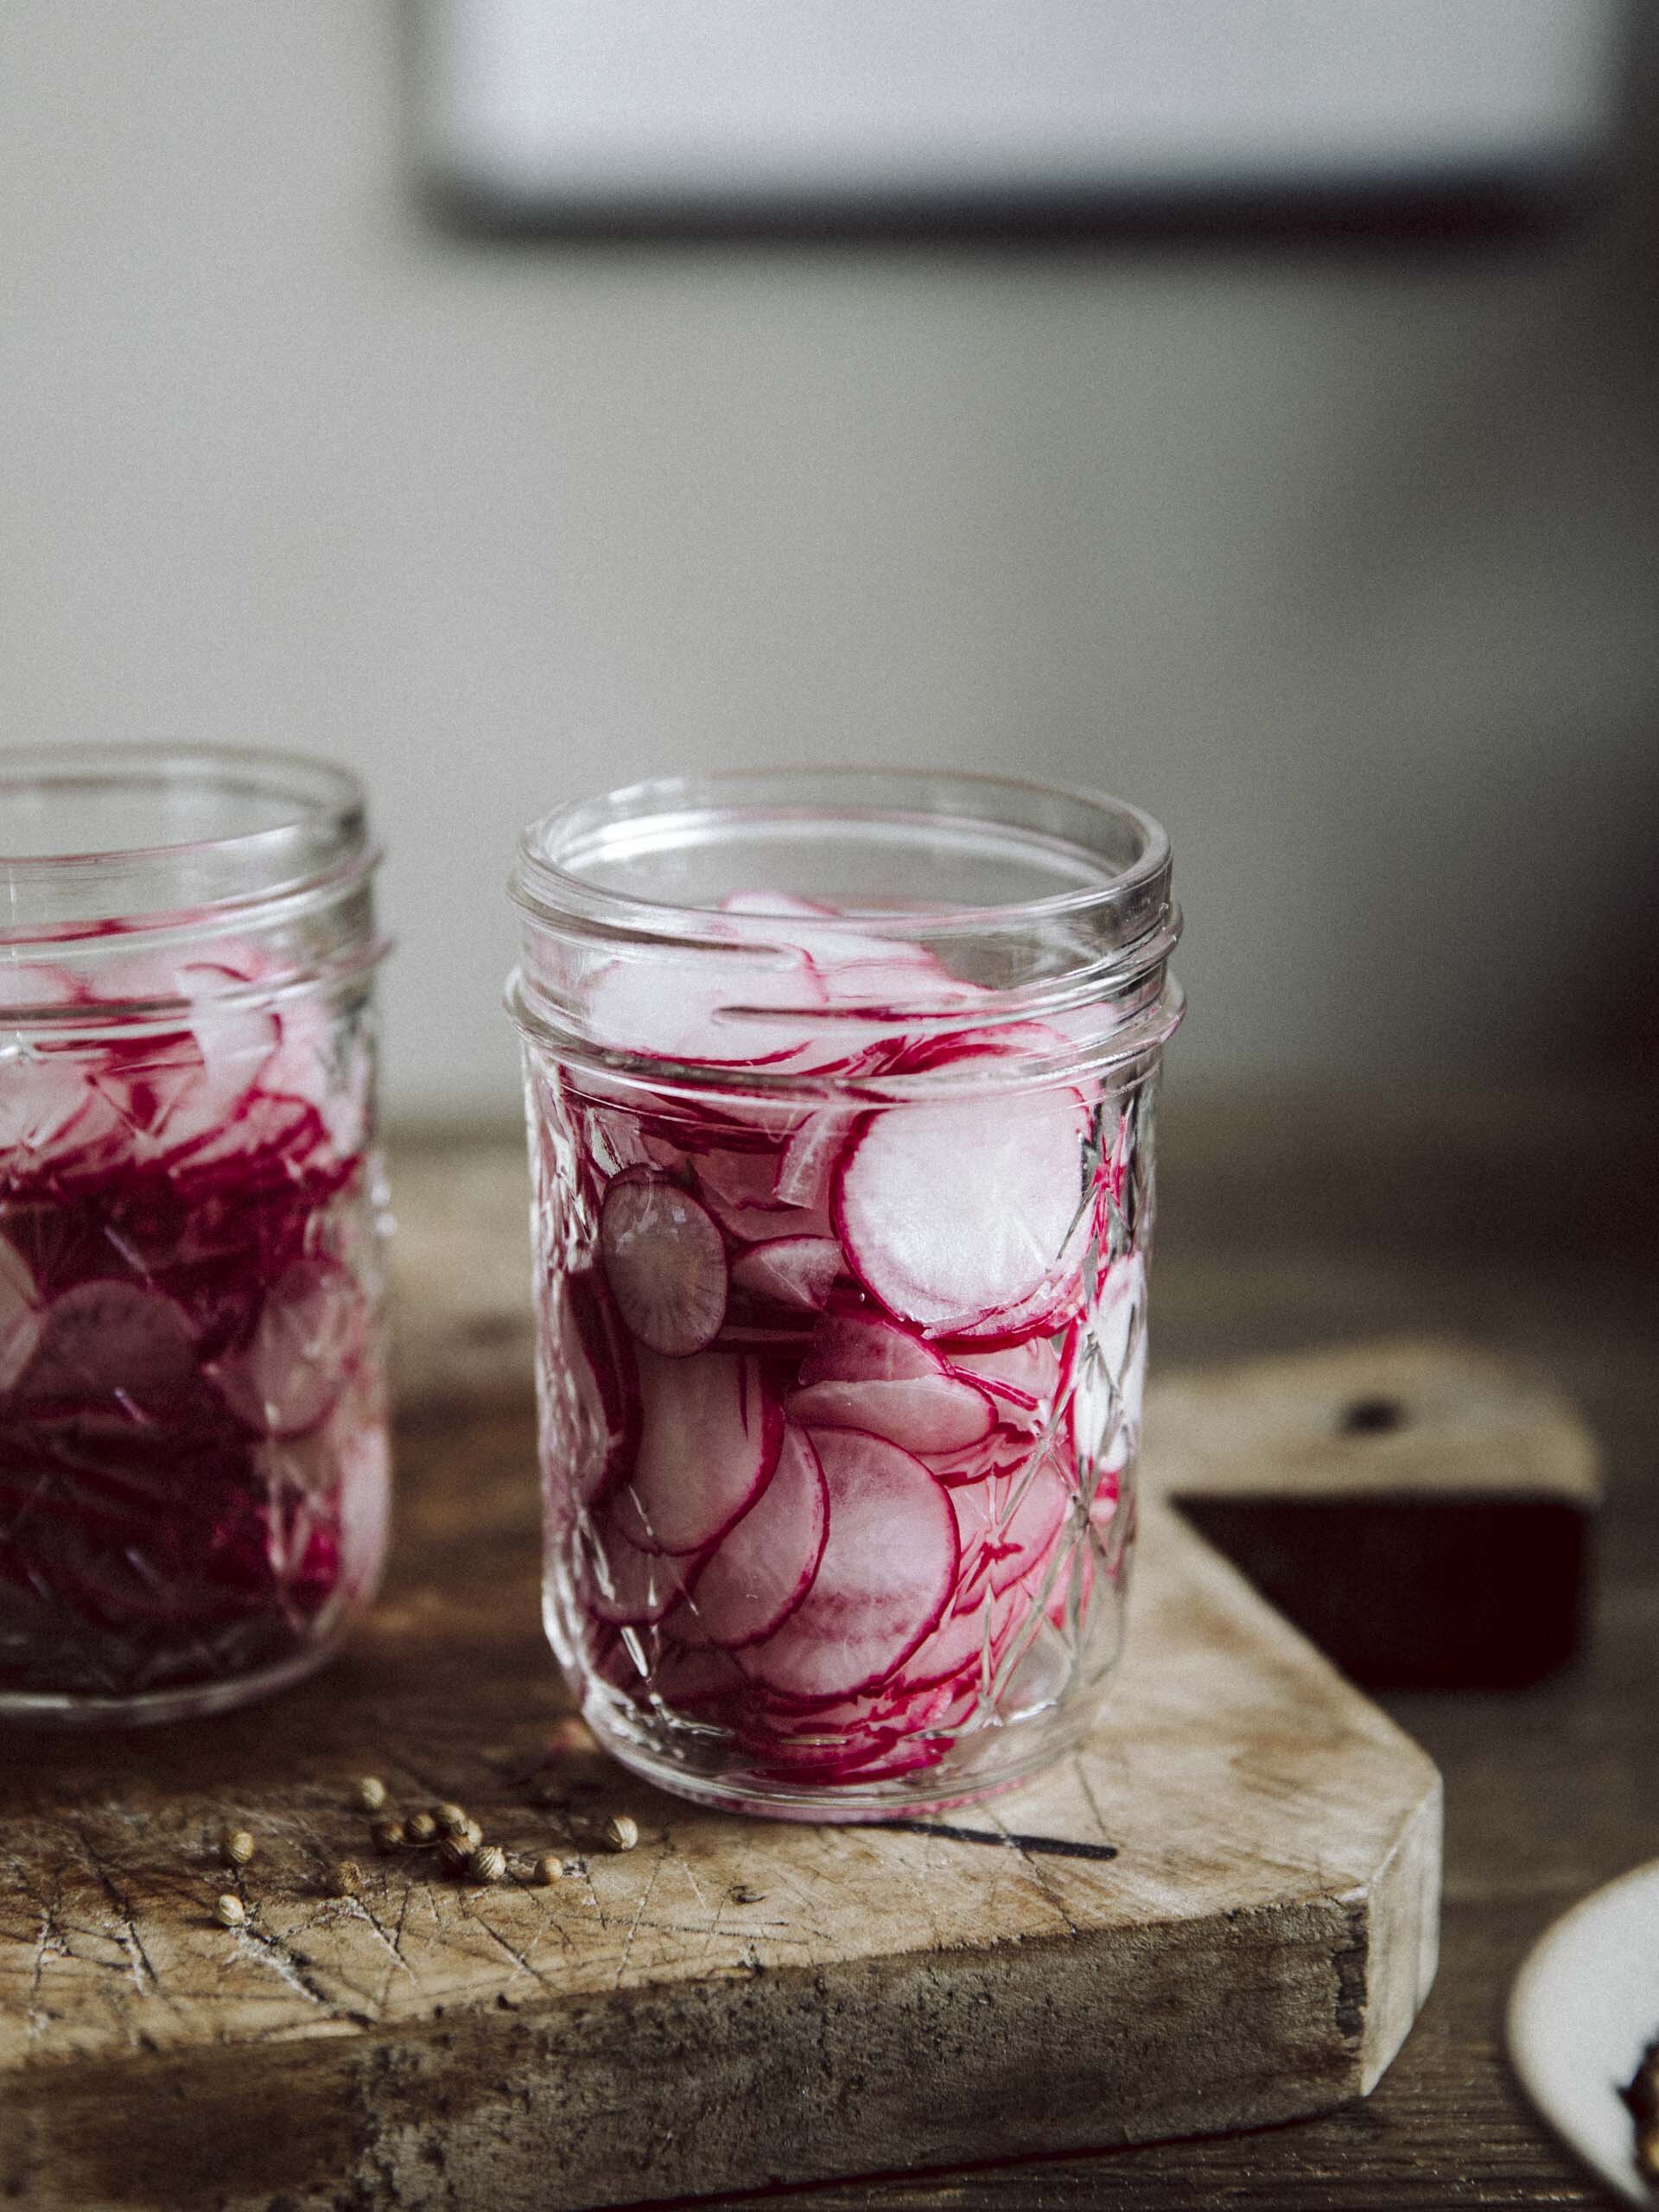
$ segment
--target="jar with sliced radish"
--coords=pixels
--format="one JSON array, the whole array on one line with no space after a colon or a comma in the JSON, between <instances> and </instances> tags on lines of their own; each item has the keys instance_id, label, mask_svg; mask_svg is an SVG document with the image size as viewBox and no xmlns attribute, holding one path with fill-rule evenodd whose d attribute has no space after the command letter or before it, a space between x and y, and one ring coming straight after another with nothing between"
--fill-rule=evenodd
<instances>
[{"instance_id":1,"label":"jar with sliced radish","mask_svg":"<svg viewBox=\"0 0 1659 2212\"><path fill-rule=\"evenodd\" d=\"M549 1634L601 1740L641 1773L705 1802L785 1817L868 1820L966 1802L1039 1771L1090 1726L1123 1630L1145 1347L1154 1086L1181 1002L1166 964L1178 930L1162 831L1121 803L981 779L851 772L681 780L556 810L525 832L514 883L524 936L508 1000L524 1043L531 1123Z\"/></svg>"},{"instance_id":2,"label":"jar with sliced radish","mask_svg":"<svg viewBox=\"0 0 1659 2212\"><path fill-rule=\"evenodd\" d=\"M389 1465L378 1309L382 1210L373 1153L371 980L381 948L373 931L362 796L351 779L324 765L272 755L60 748L0 756L0 861L11 895L0 937L0 1721L51 1726L158 1720L235 1705L311 1670L334 1649L372 1593L385 1552Z\"/></svg>"}]
</instances>

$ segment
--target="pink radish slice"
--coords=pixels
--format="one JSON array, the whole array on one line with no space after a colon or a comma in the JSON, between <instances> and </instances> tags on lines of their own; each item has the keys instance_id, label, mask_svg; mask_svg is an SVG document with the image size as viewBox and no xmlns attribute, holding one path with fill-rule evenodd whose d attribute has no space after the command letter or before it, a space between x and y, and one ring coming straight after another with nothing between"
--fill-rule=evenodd
<instances>
[{"instance_id":1,"label":"pink radish slice","mask_svg":"<svg viewBox=\"0 0 1659 2212\"><path fill-rule=\"evenodd\" d=\"M804 1433L791 1427L785 1430L777 1466L762 1495L720 1542L669 1628L689 1644L713 1643L733 1649L763 1639L779 1630L810 1592L824 1549L829 1527L827 1488L818 1454Z\"/></svg>"},{"instance_id":2,"label":"pink radish slice","mask_svg":"<svg viewBox=\"0 0 1659 2212\"><path fill-rule=\"evenodd\" d=\"M708 1199L734 1209L758 1208L766 1211L781 1206L775 1188L778 1164L778 1152L769 1145L759 1149L711 1149L698 1155L694 1167L700 1190Z\"/></svg>"},{"instance_id":3,"label":"pink radish slice","mask_svg":"<svg viewBox=\"0 0 1659 2212\"><path fill-rule=\"evenodd\" d=\"M704 1204L729 1238L741 1245L767 1242L784 1235L808 1235L829 1237L832 1232L828 1212L786 1205L780 1202L755 1206L736 1205L707 1185L700 1185Z\"/></svg>"},{"instance_id":4,"label":"pink radish slice","mask_svg":"<svg viewBox=\"0 0 1659 2212\"><path fill-rule=\"evenodd\" d=\"M196 1350L188 1318L176 1302L159 1292L121 1281L99 1279L84 1283L58 1297L44 1312L35 1356L21 1378L20 1388L31 1399L68 1400L95 1406L112 1402L123 1418L139 1424L176 1414L181 1402L196 1396Z\"/></svg>"},{"instance_id":5,"label":"pink radish slice","mask_svg":"<svg viewBox=\"0 0 1659 2212\"><path fill-rule=\"evenodd\" d=\"M836 1158L848 1139L847 1118L827 1109L811 1114L786 1141L778 1161L774 1181L775 1199L791 1205L828 1212L832 1173Z\"/></svg>"},{"instance_id":6,"label":"pink radish slice","mask_svg":"<svg viewBox=\"0 0 1659 2212\"><path fill-rule=\"evenodd\" d=\"M788 1061L799 1054L809 1040L807 1026L790 1018L800 1009L813 1010L825 1003L822 985L810 963L798 956L783 967L764 957L703 955L692 968L652 960L617 960L595 974L590 987L588 1019L602 1039L638 1052L694 1064L743 1067ZM777 1009L775 1020L739 1012L738 1008Z\"/></svg>"},{"instance_id":7,"label":"pink radish slice","mask_svg":"<svg viewBox=\"0 0 1659 2212\"><path fill-rule=\"evenodd\" d=\"M331 1262L300 1261L288 1269L267 1294L251 1338L247 1345L216 1364L213 1376L232 1411L265 1435L298 1437L319 1424L334 1404L363 1348L368 1322L360 1289L351 1270Z\"/></svg>"},{"instance_id":8,"label":"pink radish slice","mask_svg":"<svg viewBox=\"0 0 1659 2212\"><path fill-rule=\"evenodd\" d=\"M10 1242L0 1236L0 1392L9 1391L28 1366L38 1345L41 1329L41 1301L32 1272Z\"/></svg>"},{"instance_id":9,"label":"pink radish slice","mask_svg":"<svg viewBox=\"0 0 1659 2212\"><path fill-rule=\"evenodd\" d=\"M946 1357L950 1368L978 1382L995 1400L1000 1417L1010 1427L1033 1430L1039 1427L1054 1399L1060 1378L1060 1360L1051 1340L1039 1335L1016 1345L991 1350L953 1349Z\"/></svg>"},{"instance_id":10,"label":"pink radish slice","mask_svg":"<svg viewBox=\"0 0 1659 2212\"><path fill-rule=\"evenodd\" d=\"M785 1399L785 1412L799 1425L842 1430L865 1430L919 1456L958 1452L988 1438L997 1423L988 1395L970 1382L942 1375L892 1382L823 1382L804 1387Z\"/></svg>"},{"instance_id":11,"label":"pink radish slice","mask_svg":"<svg viewBox=\"0 0 1659 2212\"><path fill-rule=\"evenodd\" d=\"M700 1551L722 1536L760 1496L777 1465L785 1431L781 1408L765 1386L760 1362L753 1357L706 1352L683 1358L664 1358L641 1348L638 1355L642 1419L637 1453L618 1498L619 1526L640 1548L683 1554Z\"/></svg>"},{"instance_id":12,"label":"pink radish slice","mask_svg":"<svg viewBox=\"0 0 1659 2212\"><path fill-rule=\"evenodd\" d=\"M976 1559L989 1556L991 1589L999 1595L1046 1556L1068 1516L1074 1491L1046 1452L1027 1468L987 1483L957 1487L948 1492L957 1518L962 1551Z\"/></svg>"},{"instance_id":13,"label":"pink radish slice","mask_svg":"<svg viewBox=\"0 0 1659 2212\"><path fill-rule=\"evenodd\" d=\"M912 1103L873 1114L842 1155L835 1178L834 1215L849 1262L864 1286L890 1311L941 1334L969 1333L989 1317L1034 1297L1047 1284L1073 1231L1079 1203L1081 1147L1089 1116L1076 1092L1062 1088L1004 1100Z\"/></svg>"},{"instance_id":14,"label":"pink radish slice","mask_svg":"<svg viewBox=\"0 0 1659 2212\"><path fill-rule=\"evenodd\" d=\"M833 1238L797 1235L779 1236L751 1246L731 1268L732 1288L789 1308L810 1313L822 1310L843 1268L840 1247Z\"/></svg>"},{"instance_id":15,"label":"pink radish slice","mask_svg":"<svg viewBox=\"0 0 1659 2212\"><path fill-rule=\"evenodd\" d=\"M633 1336L651 1351L671 1357L684 1357L703 1350L719 1332L727 1305L728 1270L723 1239L708 1211L686 1192L644 1171L631 1171L610 1183L601 1211L599 1242L606 1277L619 1311Z\"/></svg>"},{"instance_id":16,"label":"pink radish slice","mask_svg":"<svg viewBox=\"0 0 1659 2212\"><path fill-rule=\"evenodd\" d=\"M830 1535L811 1590L777 1634L742 1654L745 1672L773 1688L805 1697L844 1697L885 1681L935 1626L949 1602L957 1567L957 1524L948 1496L918 1459L879 1438L853 1431L823 1430L813 1436L828 1488Z\"/></svg>"},{"instance_id":17,"label":"pink radish slice","mask_svg":"<svg viewBox=\"0 0 1659 2212\"><path fill-rule=\"evenodd\" d=\"M947 1374L944 1360L929 1345L883 1314L862 1312L830 1311L814 1332L811 1349L802 1365L799 1380L804 1386L823 1382L870 1382L939 1379Z\"/></svg>"},{"instance_id":18,"label":"pink radish slice","mask_svg":"<svg viewBox=\"0 0 1659 2212\"><path fill-rule=\"evenodd\" d=\"M680 1563L660 1553L645 1551L635 1546L615 1523L614 1516L602 1515L593 1523L582 1586L588 1609L599 1619L613 1626L650 1624L661 1619L682 1599L686 1578Z\"/></svg>"}]
</instances>

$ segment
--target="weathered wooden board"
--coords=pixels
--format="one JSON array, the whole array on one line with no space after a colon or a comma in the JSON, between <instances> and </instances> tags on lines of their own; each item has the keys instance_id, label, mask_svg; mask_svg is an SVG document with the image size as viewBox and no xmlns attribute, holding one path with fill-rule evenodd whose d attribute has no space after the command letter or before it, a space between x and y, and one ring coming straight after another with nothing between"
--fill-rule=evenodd
<instances>
[{"instance_id":1,"label":"weathered wooden board","mask_svg":"<svg viewBox=\"0 0 1659 2212\"><path fill-rule=\"evenodd\" d=\"M537 1805L532 1777L563 1700L540 1632L535 1583L537 1498L512 1282L523 1251L468 1258L466 1240L520 1238L518 1209L459 1202L444 1228L406 1177L404 1509L395 1574L366 1633L334 1670L264 1710L164 1733L80 1742L11 1738L0 1780L0 2193L38 2208L571 2206L1226 2128L1320 2111L1370 2087L1407 2032L1433 1970L1438 1898L1440 1789L1432 1765L1172 1511L1163 1492L1195 1479L1179 1420L1151 1489L1129 1656L1086 1750L1051 1779L925 1832L773 1827L693 1810L597 1764L563 1808ZM505 1844L579 1853L584 1871L553 1889L461 1890L404 1860L372 1859L347 1785L365 1770L380 1771L407 1804L458 1796ZM259 1835L243 1931L214 1924L215 1837L232 1818ZM346 1852L366 1857L372 1878L359 1900L328 1896L325 1870ZM640 1847L623 1856L592 1847L602 1816L626 1808L640 1822ZM444 1318L435 1319L422 1283L431 1256L447 1256Z\"/></svg>"}]
</instances>

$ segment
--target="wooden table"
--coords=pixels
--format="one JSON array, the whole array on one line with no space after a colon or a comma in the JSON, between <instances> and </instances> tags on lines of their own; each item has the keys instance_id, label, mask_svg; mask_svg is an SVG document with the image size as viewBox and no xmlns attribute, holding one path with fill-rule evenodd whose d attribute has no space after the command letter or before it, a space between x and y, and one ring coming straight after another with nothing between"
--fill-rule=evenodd
<instances>
[{"instance_id":1,"label":"wooden table","mask_svg":"<svg viewBox=\"0 0 1659 2212\"><path fill-rule=\"evenodd\" d=\"M1606 1445L1611 1485L1598 1613L1589 1649L1570 1671L1541 1689L1503 1695L1412 1695L1386 1701L1444 1770L1448 1825L1444 1940L1439 1984L1405 2050L1373 2097L1323 2120L1243 2135L791 2192L833 2207L1314 2206L1593 2203L1600 2200L1518 2101L1498 2044L1503 1992L1528 1942L1575 1896L1659 1851L1652 1681L1659 1595L1649 1469L1658 1410L1650 1117L1637 1102L1539 1097L1332 1101L1181 1096L1166 1117L1160 1243L1153 1306L1155 1364L1161 1369L1395 1332L1447 1332L1530 1357L1577 1397ZM516 1134L475 1132L407 1143L396 1162L406 1224L398 1273L421 1289L406 1305L399 1362L407 1380L404 1468L414 1482L465 1433L485 1462L528 1450L528 1329L522 1274L501 1256L522 1247L522 1198L511 1173L466 1173L466 1160L517 1147ZM480 1192L500 1219L477 1221Z\"/></svg>"},{"instance_id":2,"label":"wooden table","mask_svg":"<svg viewBox=\"0 0 1659 2212\"><path fill-rule=\"evenodd\" d=\"M1346 1096L1183 1090L1179 1074L1161 1116L1159 1243L1152 1307L1154 1370L1391 1332L1440 1331L1535 1360L1576 1399L1605 1446L1608 1486L1592 1631L1579 1661L1542 1688L1499 1694L1406 1694L1381 1700L1441 1766L1447 1797L1442 1960L1433 1994L1400 2057L1373 2096L1326 2118L1259 2133L810 2190L797 2198L825 2212L1058 2212L1075 2207L1336 2208L1597 2205L1605 2201L1521 2100L1503 2055L1502 2011L1512 1974L1532 1941L1577 1897L1659 1851L1659 1176L1654 1172L1659 1112L1650 1096L1551 1091ZM452 1374L454 1391L487 1393L515 1351L512 1314L476 1330L475 1372ZM429 1153L407 1156L409 1173L442 1173Z\"/></svg>"}]
</instances>

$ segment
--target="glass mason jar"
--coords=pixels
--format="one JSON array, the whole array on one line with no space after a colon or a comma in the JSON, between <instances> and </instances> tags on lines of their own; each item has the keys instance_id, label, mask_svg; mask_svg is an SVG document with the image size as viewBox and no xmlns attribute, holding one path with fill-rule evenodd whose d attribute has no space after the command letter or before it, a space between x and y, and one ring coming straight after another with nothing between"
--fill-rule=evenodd
<instances>
[{"instance_id":1,"label":"glass mason jar","mask_svg":"<svg viewBox=\"0 0 1659 2212\"><path fill-rule=\"evenodd\" d=\"M524 1039L532 1168L547 1630L597 1736L622 1762L671 1790L724 1808L821 1820L896 1816L967 1801L1031 1776L1077 1741L1122 1643L1144 1355L1154 1084L1182 1003L1166 963L1179 931L1165 833L1135 808L1085 794L969 775L844 771L722 775L654 783L551 812L524 835L512 887L524 925L509 1003Z\"/></svg>"},{"instance_id":2,"label":"glass mason jar","mask_svg":"<svg viewBox=\"0 0 1659 2212\"><path fill-rule=\"evenodd\" d=\"M375 1589L385 1542L389 1468L380 1329L382 1197L373 1143L372 971L385 948L373 923L364 797L353 778L321 762L254 752L56 747L0 754L0 1720L47 1725L156 1720L237 1705L308 1673L327 1656Z\"/></svg>"}]
</instances>

